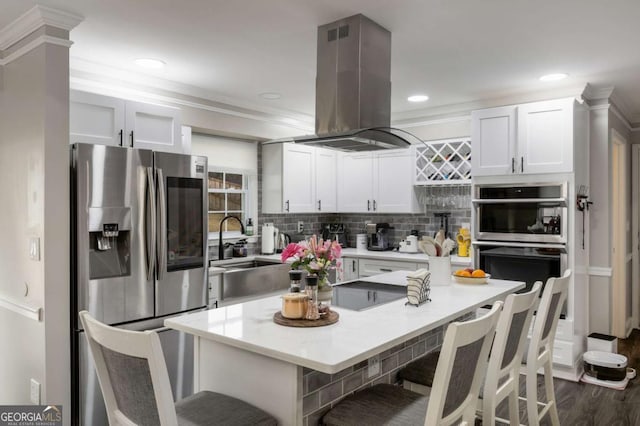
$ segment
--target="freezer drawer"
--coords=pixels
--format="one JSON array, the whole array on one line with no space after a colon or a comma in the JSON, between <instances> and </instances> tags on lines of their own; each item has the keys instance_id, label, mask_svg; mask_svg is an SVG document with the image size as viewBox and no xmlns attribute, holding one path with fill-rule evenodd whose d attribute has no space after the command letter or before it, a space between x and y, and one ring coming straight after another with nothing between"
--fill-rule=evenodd
<instances>
[{"instance_id":1,"label":"freezer drawer","mask_svg":"<svg viewBox=\"0 0 640 426\"><path fill-rule=\"evenodd\" d=\"M160 329L158 333L162 346L173 395L175 401L193 394L193 364L194 360L193 345L193 336L179 331L168 329ZM79 403L79 413L76 408L74 419L79 419L79 424L87 426L108 426L107 415L92 356L91 356L84 332L80 332L78 336L79 358L79 378L80 382L78 391Z\"/></svg>"}]
</instances>

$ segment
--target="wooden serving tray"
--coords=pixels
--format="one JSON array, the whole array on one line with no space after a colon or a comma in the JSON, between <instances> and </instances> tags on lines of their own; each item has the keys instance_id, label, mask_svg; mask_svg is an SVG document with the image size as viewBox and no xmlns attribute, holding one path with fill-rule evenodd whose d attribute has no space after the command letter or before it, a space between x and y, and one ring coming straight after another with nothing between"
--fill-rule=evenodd
<instances>
[{"instance_id":1,"label":"wooden serving tray","mask_svg":"<svg viewBox=\"0 0 640 426\"><path fill-rule=\"evenodd\" d=\"M333 324L337 322L339 318L339 313L330 310L327 316L324 317L317 320L295 319L290 319L283 317L280 311L276 312L273 317L274 322L280 325L292 327L317 327L329 325Z\"/></svg>"}]
</instances>

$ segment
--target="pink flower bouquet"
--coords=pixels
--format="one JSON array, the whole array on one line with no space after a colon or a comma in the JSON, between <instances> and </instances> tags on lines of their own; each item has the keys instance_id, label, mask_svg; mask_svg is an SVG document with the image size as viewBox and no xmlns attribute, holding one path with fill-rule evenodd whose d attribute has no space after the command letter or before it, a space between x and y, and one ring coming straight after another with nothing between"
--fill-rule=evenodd
<instances>
[{"instance_id":1,"label":"pink flower bouquet","mask_svg":"<svg viewBox=\"0 0 640 426\"><path fill-rule=\"evenodd\" d=\"M310 274L316 274L319 279L319 288L323 287L326 283L328 272L332 269L337 269L340 273L341 269L341 247L337 241L318 239L315 234L307 241L302 241L298 243L289 243L280 256L283 263L294 257L293 263L291 265L292 269L304 269Z\"/></svg>"}]
</instances>

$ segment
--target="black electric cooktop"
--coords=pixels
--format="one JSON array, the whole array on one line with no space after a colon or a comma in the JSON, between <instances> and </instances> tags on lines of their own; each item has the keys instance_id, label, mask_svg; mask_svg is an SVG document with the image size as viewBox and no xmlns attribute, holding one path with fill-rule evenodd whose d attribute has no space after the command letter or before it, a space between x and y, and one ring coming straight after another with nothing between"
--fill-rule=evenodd
<instances>
[{"instance_id":1,"label":"black electric cooktop","mask_svg":"<svg viewBox=\"0 0 640 426\"><path fill-rule=\"evenodd\" d=\"M342 308L359 311L394 301L406 297L406 287L397 285L385 284L359 280L333 286L333 294L332 305Z\"/></svg>"}]
</instances>

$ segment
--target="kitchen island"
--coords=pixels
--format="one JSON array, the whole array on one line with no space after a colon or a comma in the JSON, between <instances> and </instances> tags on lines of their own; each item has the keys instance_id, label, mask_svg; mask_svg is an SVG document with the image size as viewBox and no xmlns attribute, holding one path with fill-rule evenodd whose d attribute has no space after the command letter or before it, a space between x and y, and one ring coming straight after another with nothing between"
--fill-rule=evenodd
<instances>
[{"instance_id":1,"label":"kitchen island","mask_svg":"<svg viewBox=\"0 0 640 426\"><path fill-rule=\"evenodd\" d=\"M454 284L431 287L431 301L419 307L405 306L405 298L360 311L354 311L333 307L341 316L335 325L313 328L292 328L278 325L273 322L273 314L281 309L281 298L276 296L165 320L165 326L195 335L195 390L212 390L238 397L263 409L275 416L282 425L313 424L331 405L343 395L372 383L395 381L395 371L414 358L436 349L441 345L445 326L453 320L472 317L477 308L501 298L524 287L524 283L510 281L490 280L488 285L468 285ZM367 278L367 280L386 284L403 285L408 271L397 271Z\"/></svg>"}]
</instances>

